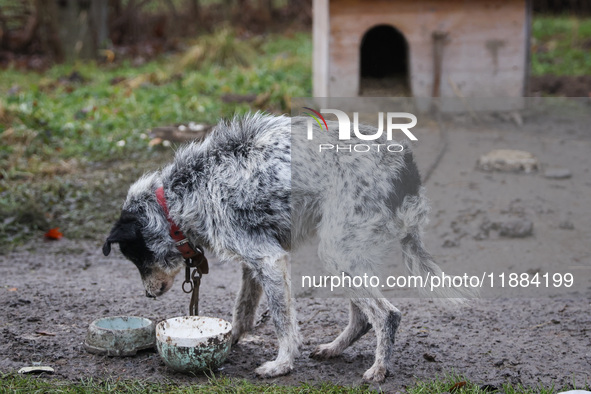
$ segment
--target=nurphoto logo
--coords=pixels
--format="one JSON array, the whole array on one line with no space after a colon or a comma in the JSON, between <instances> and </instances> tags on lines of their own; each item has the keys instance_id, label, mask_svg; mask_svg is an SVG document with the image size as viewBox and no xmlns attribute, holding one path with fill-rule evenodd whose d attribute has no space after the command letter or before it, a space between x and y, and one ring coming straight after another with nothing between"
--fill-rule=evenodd
<instances>
[{"instance_id":1,"label":"nurphoto logo","mask_svg":"<svg viewBox=\"0 0 591 394\"><path fill-rule=\"evenodd\" d=\"M417 117L413 114L405 112L378 112L378 128L361 127L365 132L361 131L359 125L359 112L353 112L353 120L351 128L351 121L348 115L343 111L335 109L321 109L318 111L308 107L303 108L312 112L303 112L310 117L307 124L307 140L314 140L313 120L317 123L322 132L332 132L336 130L330 130L326 121L322 114L332 114L337 117L338 125L338 141L348 141L352 139L351 129L356 139L364 141L375 141L379 139L383 136L385 129L386 135L386 141L393 141L393 136L395 131L402 131L407 138L412 141L419 140L408 130L417 125ZM383 143L365 144L367 143L355 144L339 144L321 143L319 146L319 152L327 151L342 152L366 152L375 151L402 152L404 148L401 144L395 143L389 144ZM400 123L401 119L411 120L408 122ZM369 130L374 133L368 133Z\"/></svg>"}]
</instances>

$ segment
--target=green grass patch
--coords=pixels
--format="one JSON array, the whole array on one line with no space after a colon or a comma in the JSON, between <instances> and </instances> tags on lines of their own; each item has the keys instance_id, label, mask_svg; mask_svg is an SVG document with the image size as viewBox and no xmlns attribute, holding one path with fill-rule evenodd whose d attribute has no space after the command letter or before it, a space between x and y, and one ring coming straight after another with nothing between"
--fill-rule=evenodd
<instances>
[{"instance_id":1,"label":"green grass patch","mask_svg":"<svg viewBox=\"0 0 591 394\"><path fill-rule=\"evenodd\" d=\"M91 379L85 379L78 382L70 382L42 379L34 377L25 377L12 374L0 375L0 393L62 393L66 394L99 393L146 393L150 394L155 393L185 394L198 393L267 393L294 394L298 393L307 394L338 394L345 393L358 394L372 392L367 386L353 387L342 386L329 383L313 384L303 383L297 386L284 386L262 383L252 383L248 381L223 377L211 378L207 384L179 385L170 382L162 383L155 383L138 380L113 380L98 381Z\"/></svg>"},{"instance_id":2,"label":"green grass patch","mask_svg":"<svg viewBox=\"0 0 591 394\"><path fill-rule=\"evenodd\" d=\"M515 385L508 383L503 383L487 384L471 382L461 375L454 373L448 373L435 379L427 381L417 381L413 386L405 389L410 394L433 394L440 393L463 394L485 394L489 393L510 394L553 394L558 392L571 390L576 386L573 381L573 386L567 385L561 387L537 385L529 387L525 387L519 384ZM582 390L589 386L578 387Z\"/></svg>"},{"instance_id":3,"label":"green grass patch","mask_svg":"<svg viewBox=\"0 0 591 394\"><path fill-rule=\"evenodd\" d=\"M205 123L215 123L221 118L257 109L281 112L288 111L291 97L309 95L311 91L310 65L311 41L308 34L296 34L289 38L279 36L267 37L262 45L258 37L256 48L228 33L215 33L195 41L195 48L202 42L207 61L191 63L183 54L160 59L136 68L132 67L126 62L116 67L100 67L93 63L55 66L44 74L7 70L0 73L0 178L9 179L26 175L51 174L52 170L60 171L65 163L74 159L80 164L116 158L131 158L149 150L147 130L153 127L191 121ZM258 109L246 103L225 103L220 97L229 93L240 95L261 95ZM233 51L250 53L250 64L231 55ZM221 41L219 57L212 53ZM184 67L177 67L182 58Z\"/></svg>"},{"instance_id":4,"label":"green grass patch","mask_svg":"<svg viewBox=\"0 0 591 394\"><path fill-rule=\"evenodd\" d=\"M112 379L104 380L84 379L74 382L12 374L0 375L0 392L5 393L79 393L172 393L269 393L292 394L300 393L309 394L335 394L348 393L355 394L380 392L372 389L368 385L356 386L346 386L329 383L314 384L302 383L296 386L284 386L259 382L254 383L241 379L234 379L226 377L213 377L205 384L181 385L170 382L149 382L141 380L126 380ZM488 393L519 394L554 394L558 392L570 390L577 386L545 387L540 385L533 387L526 387L505 383L497 386L491 385L479 385L466 380L462 376L454 374L448 374L430 381L419 381L412 386L403 390L410 394L433 394L440 393L463 394L484 394ZM589 385L577 387L582 390L589 390Z\"/></svg>"},{"instance_id":5,"label":"green grass patch","mask_svg":"<svg viewBox=\"0 0 591 394\"><path fill-rule=\"evenodd\" d=\"M579 18L571 16L538 16L533 19L532 26L532 75L568 75L573 76L591 74L591 18Z\"/></svg>"}]
</instances>

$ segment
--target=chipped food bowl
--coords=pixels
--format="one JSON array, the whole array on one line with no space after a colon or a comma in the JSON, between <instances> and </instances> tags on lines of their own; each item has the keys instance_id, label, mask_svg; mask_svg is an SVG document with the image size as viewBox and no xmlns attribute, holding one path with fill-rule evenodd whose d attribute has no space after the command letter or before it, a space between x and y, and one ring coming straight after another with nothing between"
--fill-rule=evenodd
<instances>
[{"instance_id":1,"label":"chipped food bowl","mask_svg":"<svg viewBox=\"0 0 591 394\"><path fill-rule=\"evenodd\" d=\"M137 351L154 347L155 341L155 327L154 322L146 318L131 316L117 316L98 319L92 322L88 329L84 345L87 351L97 354L112 356L130 356L135 355Z\"/></svg>"},{"instance_id":2,"label":"chipped food bowl","mask_svg":"<svg viewBox=\"0 0 591 394\"><path fill-rule=\"evenodd\" d=\"M156 325L156 342L158 351L167 366L179 372L191 374L216 369L225 361L231 347L232 327L230 323L222 319L202 316L184 316L164 320Z\"/></svg>"}]
</instances>

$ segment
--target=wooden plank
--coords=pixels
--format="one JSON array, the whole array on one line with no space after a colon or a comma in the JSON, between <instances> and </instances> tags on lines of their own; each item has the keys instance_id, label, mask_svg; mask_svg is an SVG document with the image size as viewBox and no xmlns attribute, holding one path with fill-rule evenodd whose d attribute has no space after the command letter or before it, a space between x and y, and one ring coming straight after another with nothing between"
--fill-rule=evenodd
<instances>
[{"instance_id":1,"label":"wooden plank","mask_svg":"<svg viewBox=\"0 0 591 394\"><path fill-rule=\"evenodd\" d=\"M313 3L313 95L316 97L328 97L329 75L329 30L330 26L329 13L329 0L314 0Z\"/></svg>"}]
</instances>

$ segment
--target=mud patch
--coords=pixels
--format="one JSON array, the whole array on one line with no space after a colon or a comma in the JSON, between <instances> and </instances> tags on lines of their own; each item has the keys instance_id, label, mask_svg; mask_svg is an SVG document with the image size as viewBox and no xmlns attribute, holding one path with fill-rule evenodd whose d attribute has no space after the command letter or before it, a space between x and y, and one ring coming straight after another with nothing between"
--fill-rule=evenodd
<instances>
[{"instance_id":1,"label":"mud patch","mask_svg":"<svg viewBox=\"0 0 591 394\"><path fill-rule=\"evenodd\" d=\"M575 76L567 76L545 75L543 76L535 76L530 78L530 91L531 95L545 95L571 97L591 97L591 75Z\"/></svg>"},{"instance_id":2,"label":"mud patch","mask_svg":"<svg viewBox=\"0 0 591 394\"><path fill-rule=\"evenodd\" d=\"M109 377L146 379L152 381L170 380L185 384L206 382L205 375L187 376L168 369L154 350L145 350L132 357L109 357L90 354L82 347L88 324L98 316L140 314L157 321L184 314L189 300L176 284L169 294L155 300L145 298L135 267L119 258L108 260L101 257L98 244L76 244L82 253L63 255L63 249L53 244L37 260L42 266L32 271L25 267L30 258L29 252L14 253L2 262L2 281L17 287L17 291L0 290L0 303L4 318L0 330L0 369L6 373L37 362L55 369L55 377L71 380L91 377L100 379ZM401 300L394 302L402 312L391 376L379 387L388 391L411 385L417 379L430 379L445 372L455 371L475 382L509 382L531 386L541 383L545 385L583 382L591 367L589 353L591 319L588 295L570 294L558 299L503 299L475 301L464 307L449 308L428 300ZM339 357L326 361L316 361L308 357L317 344L332 341L347 324L347 300L300 299L297 303L300 326L305 340L301 355L296 361L295 369L290 375L265 381L286 385L308 382L330 381L342 384L360 384L363 372L373 364L375 337L372 330ZM272 322L264 319L248 340L233 346L227 360L217 372L225 375L259 381L252 371L262 363L275 357L277 348ZM232 264L220 264L213 259L212 273L204 283L203 314L229 319L240 269ZM55 332L56 336L43 336L34 333L41 329ZM81 267L84 261L91 261L91 267L85 270Z\"/></svg>"}]
</instances>

